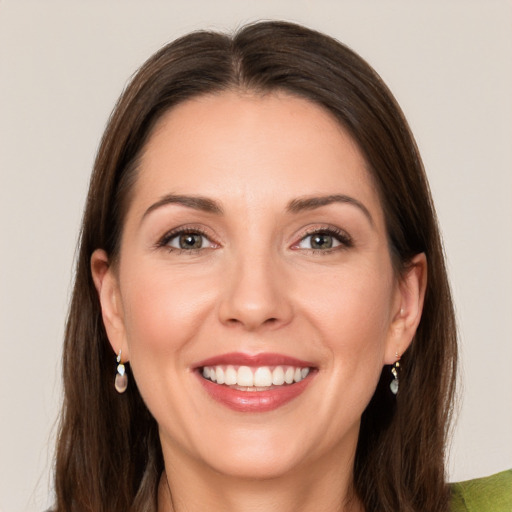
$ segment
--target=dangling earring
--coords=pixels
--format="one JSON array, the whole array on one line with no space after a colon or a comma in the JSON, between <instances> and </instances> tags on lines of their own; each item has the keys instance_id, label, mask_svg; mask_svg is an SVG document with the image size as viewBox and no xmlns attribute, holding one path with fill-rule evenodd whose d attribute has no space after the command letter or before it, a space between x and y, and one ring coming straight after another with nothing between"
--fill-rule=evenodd
<instances>
[{"instance_id":1,"label":"dangling earring","mask_svg":"<svg viewBox=\"0 0 512 512\"><path fill-rule=\"evenodd\" d=\"M396 357L397 359L393 366L391 370L392 376L393 374L393 379L390 384L390 388L391 392L395 395L397 395L399 388L399 378L398 373L400 365L399 360L400 362L400 357L396 351Z\"/></svg>"},{"instance_id":2,"label":"dangling earring","mask_svg":"<svg viewBox=\"0 0 512 512\"><path fill-rule=\"evenodd\" d=\"M121 349L116 359L118 364L117 367L117 373L115 377L115 388L117 392L121 394L125 392L127 388L128 384L128 377L125 371L125 367L121 360Z\"/></svg>"}]
</instances>

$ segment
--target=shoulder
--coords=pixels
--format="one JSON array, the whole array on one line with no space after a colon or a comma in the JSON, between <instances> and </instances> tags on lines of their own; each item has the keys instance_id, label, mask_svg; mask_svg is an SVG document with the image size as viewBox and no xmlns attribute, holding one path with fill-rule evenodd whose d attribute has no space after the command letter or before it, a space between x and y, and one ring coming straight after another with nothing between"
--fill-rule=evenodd
<instances>
[{"instance_id":1,"label":"shoulder","mask_svg":"<svg viewBox=\"0 0 512 512\"><path fill-rule=\"evenodd\" d=\"M451 502L451 512L512 512L512 469L492 476L461 482L451 484L452 501Z\"/></svg>"}]
</instances>

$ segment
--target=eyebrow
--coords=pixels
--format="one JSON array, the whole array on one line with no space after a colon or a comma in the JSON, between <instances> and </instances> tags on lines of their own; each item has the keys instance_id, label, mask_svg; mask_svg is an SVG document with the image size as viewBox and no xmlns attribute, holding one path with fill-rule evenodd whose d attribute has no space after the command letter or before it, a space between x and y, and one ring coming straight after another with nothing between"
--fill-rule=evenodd
<instances>
[{"instance_id":1,"label":"eyebrow","mask_svg":"<svg viewBox=\"0 0 512 512\"><path fill-rule=\"evenodd\" d=\"M375 226L374 221L369 211L363 203L352 197L341 194L332 194L334 195L320 196L309 196L307 197L294 199L288 203L287 208L288 212L297 213L304 211L311 210L335 203L349 204L358 208L367 218L372 226Z\"/></svg>"},{"instance_id":2,"label":"eyebrow","mask_svg":"<svg viewBox=\"0 0 512 512\"><path fill-rule=\"evenodd\" d=\"M299 213L303 211L312 210L335 203L348 204L355 206L366 216L372 226L374 226L374 221L368 209L361 202L354 198L343 194L335 194L324 196L311 196L293 199L287 205L286 210L291 213ZM145 219L151 212L161 207L171 204L176 204L197 210L222 216L224 212L219 203L209 198L201 196L196 196L167 194L147 208L142 217L141 221Z\"/></svg>"},{"instance_id":3,"label":"eyebrow","mask_svg":"<svg viewBox=\"0 0 512 512\"><path fill-rule=\"evenodd\" d=\"M143 214L142 219L143 220L153 211L161 207L171 204L176 204L197 210L215 214L222 215L223 211L220 205L215 201L206 197L198 196L167 194L149 207Z\"/></svg>"}]
</instances>

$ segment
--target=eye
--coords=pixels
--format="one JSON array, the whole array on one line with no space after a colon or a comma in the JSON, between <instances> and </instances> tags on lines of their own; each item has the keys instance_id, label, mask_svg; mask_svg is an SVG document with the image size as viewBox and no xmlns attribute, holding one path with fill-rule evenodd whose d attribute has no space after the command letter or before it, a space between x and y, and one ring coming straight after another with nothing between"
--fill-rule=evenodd
<instances>
[{"instance_id":1,"label":"eye","mask_svg":"<svg viewBox=\"0 0 512 512\"><path fill-rule=\"evenodd\" d=\"M170 250L189 251L195 251L215 247L215 244L204 234L196 230L180 230L182 231L177 231L167 234L161 241L159 245Z\"/></svg>"},{"instance_id":2,"label":"eye","mask_svg":"<svg viewBox=\"0 0 512 512\"><path fill-rule=\"evenodd\" d=\"M346 247L350 247L353 245L350 237L345 233L338 230L324 229L322 230L318 230L303 237L295 246L295 248L308 250L321 251L328 251L334 249Z\"/></svg>"},{"instance_id":3,"label":"eye","mask_svg":"<svg viewBox=\"0 0 512 512\"><path fill-rule=\"evenodd\" d=\"M326 233L321 233L319 232L305 237L299 242L298 247L302 249L306 249L323 250L330 249L340 245L339 241L335 239L333 235Z\"/></svg>"}]
</instances>

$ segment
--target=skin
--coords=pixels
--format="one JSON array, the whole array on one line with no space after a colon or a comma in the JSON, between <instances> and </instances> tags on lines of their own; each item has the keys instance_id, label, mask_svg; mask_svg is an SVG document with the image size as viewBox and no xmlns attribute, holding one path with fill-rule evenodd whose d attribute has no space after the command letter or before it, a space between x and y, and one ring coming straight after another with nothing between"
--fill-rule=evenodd
<instances>
[{"instance_id":1,"label":"skin","mask_svg":"<svg viewBox=\"0 0 512 512\"><path fill-rule=\"evenodd\" d=\"M124 226L119 259L113 266L102 249L93 253L91 264L109 339L116 355L121 348L123 361L129 361L142 396L159 425L166 470L159 491L159 510L310 511L363 510L351 492L352 469L361 415L372 396L384 364L392 364L407 349L420 320L426 277L425 255L417 255L409 272L398 278L392 268L382 208L364 160L356 144L329 113L309 101L280 92L262 96L248 93L225 92L189 100L162 116L145 149ZM236 412L209 398L193 370L198 361L227 352L275 352L313 362L316 370L309 385L299 397L275 410L262 413ZM168 194L207 197L223 209L222 215L174 203L152 207ZM288 210L290 200L341 193L358 202L335 203L296 212ZM182 226L204 233L201 250L178 250L179 239L161 241L169 231ZM321 231L333 248L311 250L311 230ZM332 227L343 234L339 242L324 232Z\"/></svg>"}]
</instances>

